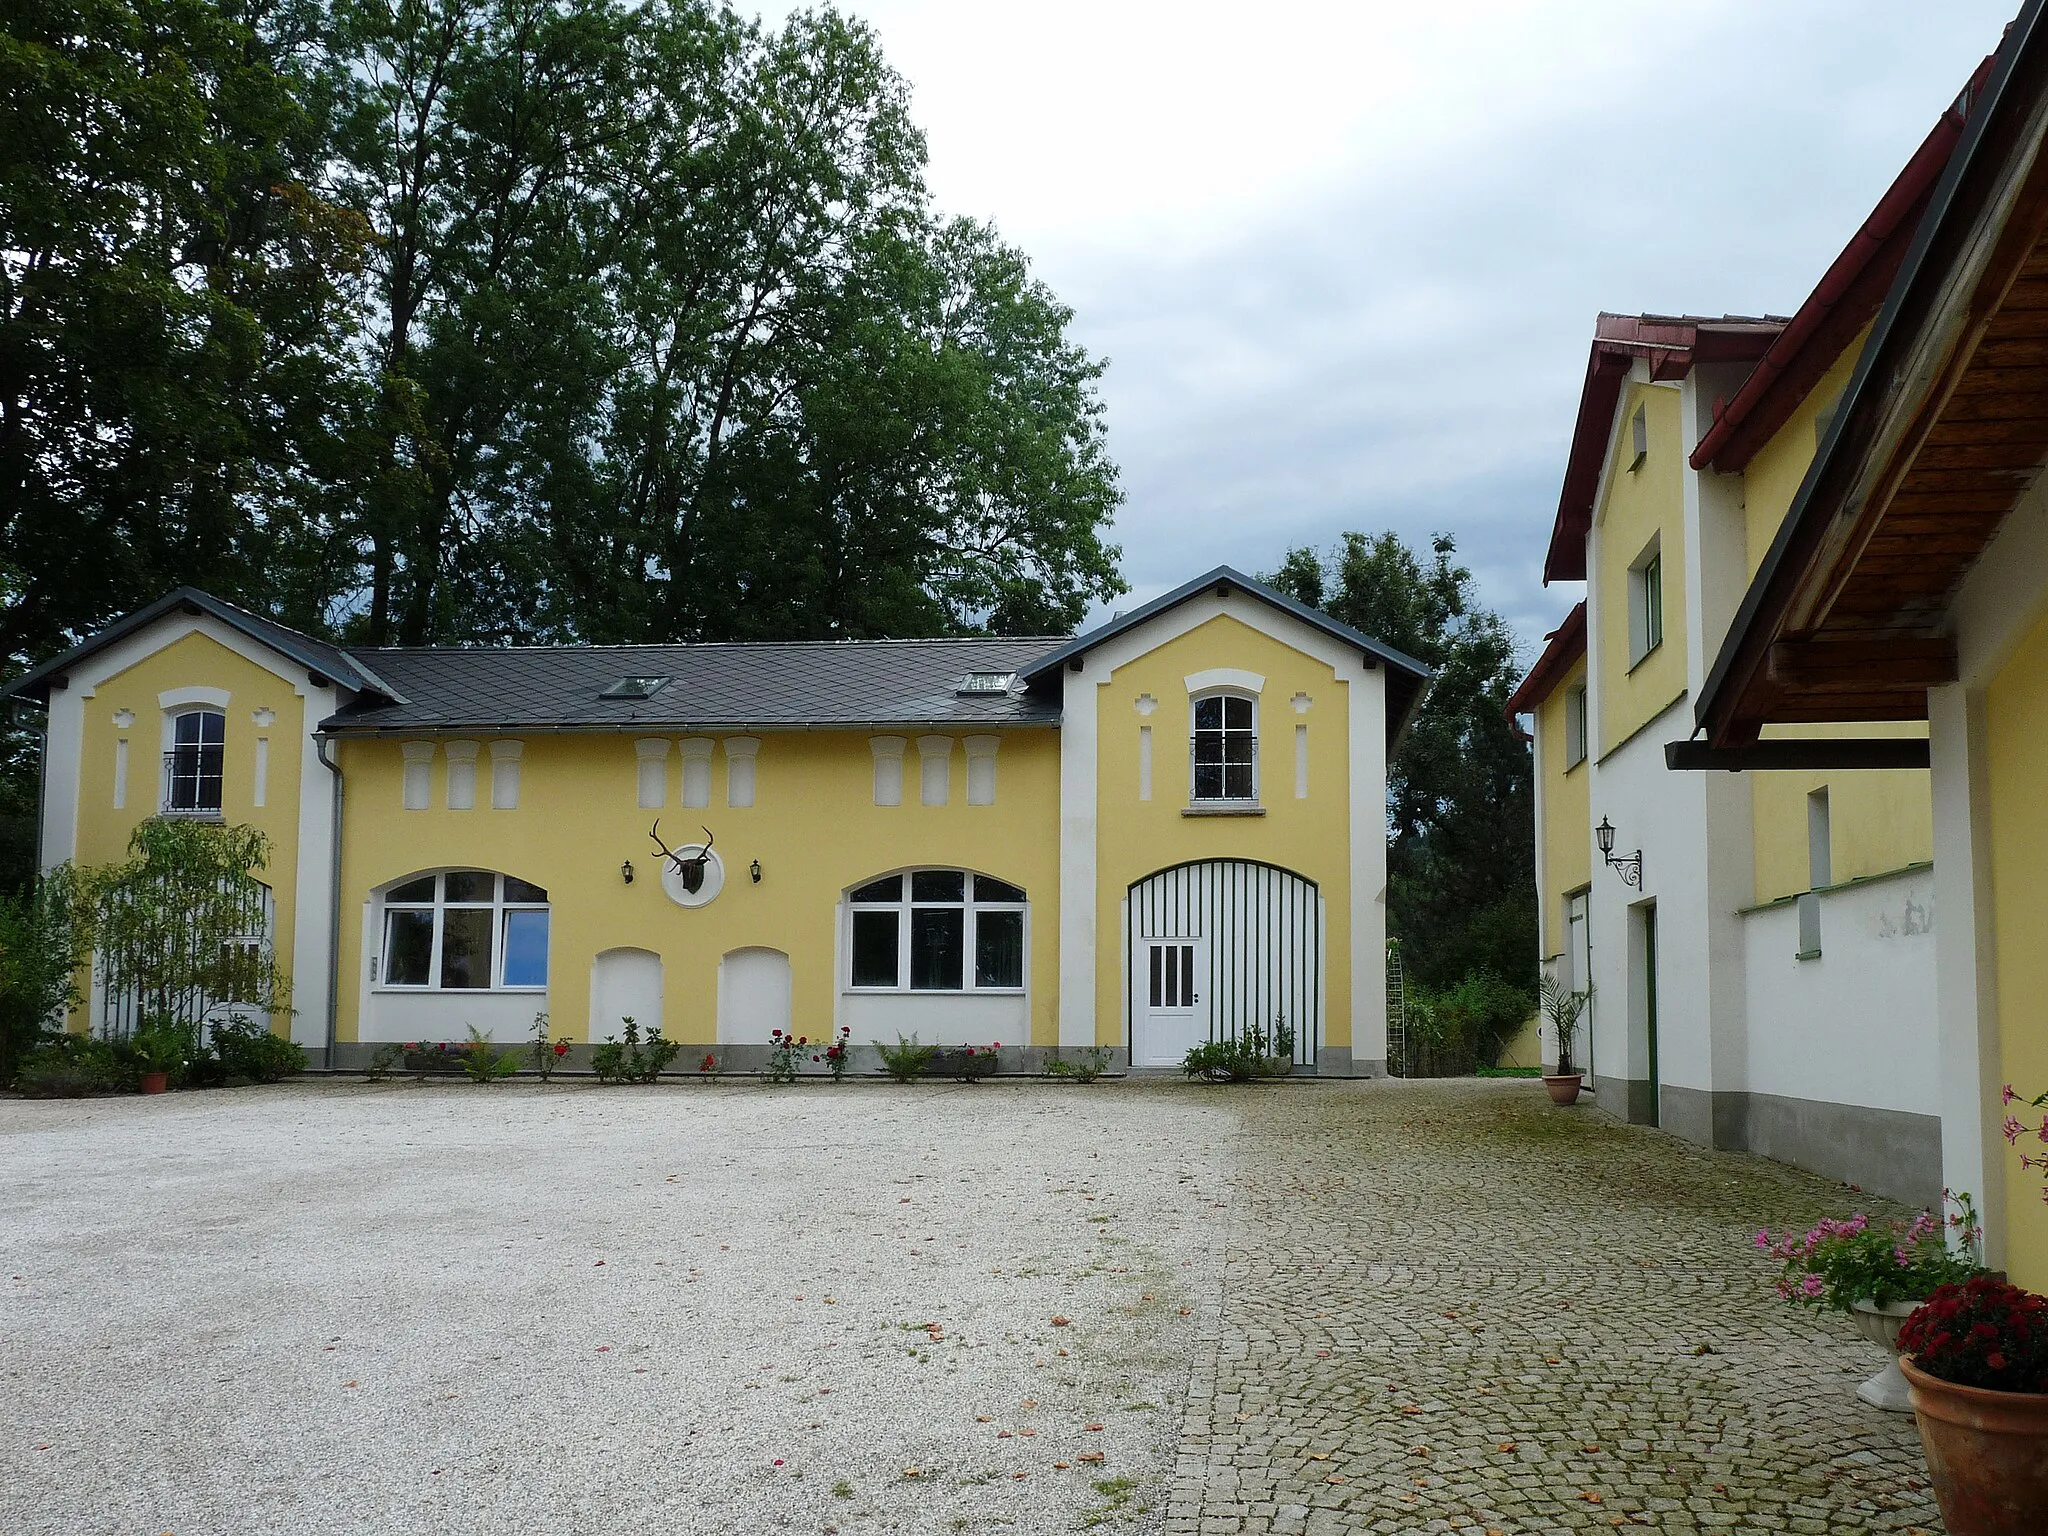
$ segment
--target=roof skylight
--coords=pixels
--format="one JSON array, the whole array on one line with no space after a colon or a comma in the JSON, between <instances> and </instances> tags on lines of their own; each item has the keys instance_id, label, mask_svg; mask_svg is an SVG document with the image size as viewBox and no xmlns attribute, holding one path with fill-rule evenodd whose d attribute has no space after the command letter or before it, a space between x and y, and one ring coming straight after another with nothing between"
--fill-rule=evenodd
<instances>
[{"instance_id":1,"label":"roof skylight","mask_svg":"<svg viewBox=\"0 0 2048 1536\"><path fill-rule=\"evenodd\" d=\"M621 700L644 700L652 697L672 680L667 676L626 676L618 679L602 690L599 696L604 699Z\"/></svg>"},{"instance_id":2,"label":"roof skylight","mask_svg":"<svg viewBox=\"0 0 2048 1536\"><path fill-rule=\"evenodd\" d=\"M1001 695L1010 692L1016 681L1016 674L1012 672L969 672L955 691L961 695Z\"/></svg>"}]
</instances>

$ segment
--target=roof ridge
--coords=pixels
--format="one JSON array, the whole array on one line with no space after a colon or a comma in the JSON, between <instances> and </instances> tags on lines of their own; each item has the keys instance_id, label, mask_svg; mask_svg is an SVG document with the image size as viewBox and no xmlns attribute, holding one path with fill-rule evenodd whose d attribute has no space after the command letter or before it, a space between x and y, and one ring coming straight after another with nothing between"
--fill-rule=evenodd
<instances>
[{"instance_id":1,"label":"roof ridge","mask_svg":"<svg viewBox=\"0 0 2048 1536\"><path fill-rule=\"evenodd\" d=\"M572 643L526 645L454 644L414 646L339 646L347 654L396 655L539 653L571 654L689 650L786 649L817 649L954 644L1061 644L1073 637L1069 635L996 636L984 635L818 640L685 641L657 642Z\"/></svg>"}]
</instances>

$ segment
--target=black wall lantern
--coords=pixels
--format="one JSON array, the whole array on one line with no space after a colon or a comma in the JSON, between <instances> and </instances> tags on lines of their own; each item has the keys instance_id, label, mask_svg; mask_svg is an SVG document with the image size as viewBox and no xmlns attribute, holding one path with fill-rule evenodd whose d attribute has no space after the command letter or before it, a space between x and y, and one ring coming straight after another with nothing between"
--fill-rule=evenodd
<instances>
[{"instance_id":1,"label":"black wall lantern","mask_svg":"<svg viewBox=\"0 0 2048 1536\"><path fill-rule=\"evenodd\" d=\"M633 883L635 876L634 866L629 858L621 864L621 872L624 883L629 885Z\"/></svg>"},{"instance_id":2,"label":"black wall lantern","mask_svg":"<svg viewBox=\"0 0 2048 1536\"><path fill-rule=\"evenodd\" d=\"M1615 830L1610 821L1604 816L1595 831L1598 846L1606 863L1617 871L1626 886L1642 889L1643 856L1640 847L1631 855L1617 856L1612 852L1615 841Z\"/></svg>"},{"instance_id":3,"label":"black wall lantern","mask_svg":"<svg viewBox=\"0 0 2048 1536\"><path fill-rule=\"evenodd\" d=\"M762 878L762 865L757 857L750 862L749 869L752 882L758 884Z\"/></svg>"}]
</instances>

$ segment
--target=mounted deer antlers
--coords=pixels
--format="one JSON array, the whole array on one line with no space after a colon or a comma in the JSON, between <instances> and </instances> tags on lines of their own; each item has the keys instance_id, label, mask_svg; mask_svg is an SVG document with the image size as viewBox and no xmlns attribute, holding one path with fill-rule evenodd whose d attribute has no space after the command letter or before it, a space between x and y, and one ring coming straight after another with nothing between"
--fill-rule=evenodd
<instances>
[{"instance_id":1,"label":"mounted deer antlers","mask_svg":"<svg viewBox=\"0 0 2048 1536\"><path fill-rule=\"evenodd\" d=\"M649 834L664 857L673 863L686 892L694 896L701 889L715 836L707 826L703 828L707 839L696 854L685 856L668 847L659 837L659 822L657 818Z\"/></svg>"}]
</instances>

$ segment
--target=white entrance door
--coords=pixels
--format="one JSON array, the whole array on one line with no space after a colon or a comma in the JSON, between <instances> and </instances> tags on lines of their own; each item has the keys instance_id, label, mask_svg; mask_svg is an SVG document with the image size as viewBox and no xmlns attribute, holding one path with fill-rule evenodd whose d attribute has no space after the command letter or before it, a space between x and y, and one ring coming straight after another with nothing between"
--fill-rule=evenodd
<instances>
[{"instance_id":1,"label":"white entrance door","mask_svg":"<svg viewBox=\"0 0 2048 1536\"><path fill-rule=\"evenodd\" d=\"M722 1043L768 1044L773 1030L790 1031L792 1024L790 957L776 949L751 946L726 953L720 963L718 1040Z\"/></svg>"},{"instance_id":2,"label":"white entrance door","mask_svg":"<svg viewBox=\"0 0 2048 1536\"><path fill-rule=\"evenodd\" d=\"M658 954L637 948L618 948L598 953L592 964L590 1037L594 1042L622 1035L624 1018L632 1017L644 1037L662 1024L663 962Z\"/></svg>"},{"instance_id":3,"label":"white entrance door","mask_svg":"<svg viewBox=\"0 0 2048 1536\"><path fill-rule=\"evenodd\" d=\"M1143 1067L1178 1067L1189 1049L1207 1039L1208 1031L1200 993L1206 974L1204 943L1200 938L1144 939L1144 957L1140 973L1140 993L1133 1034L1132 1065Z\"/></svg>"}]
</instances>

